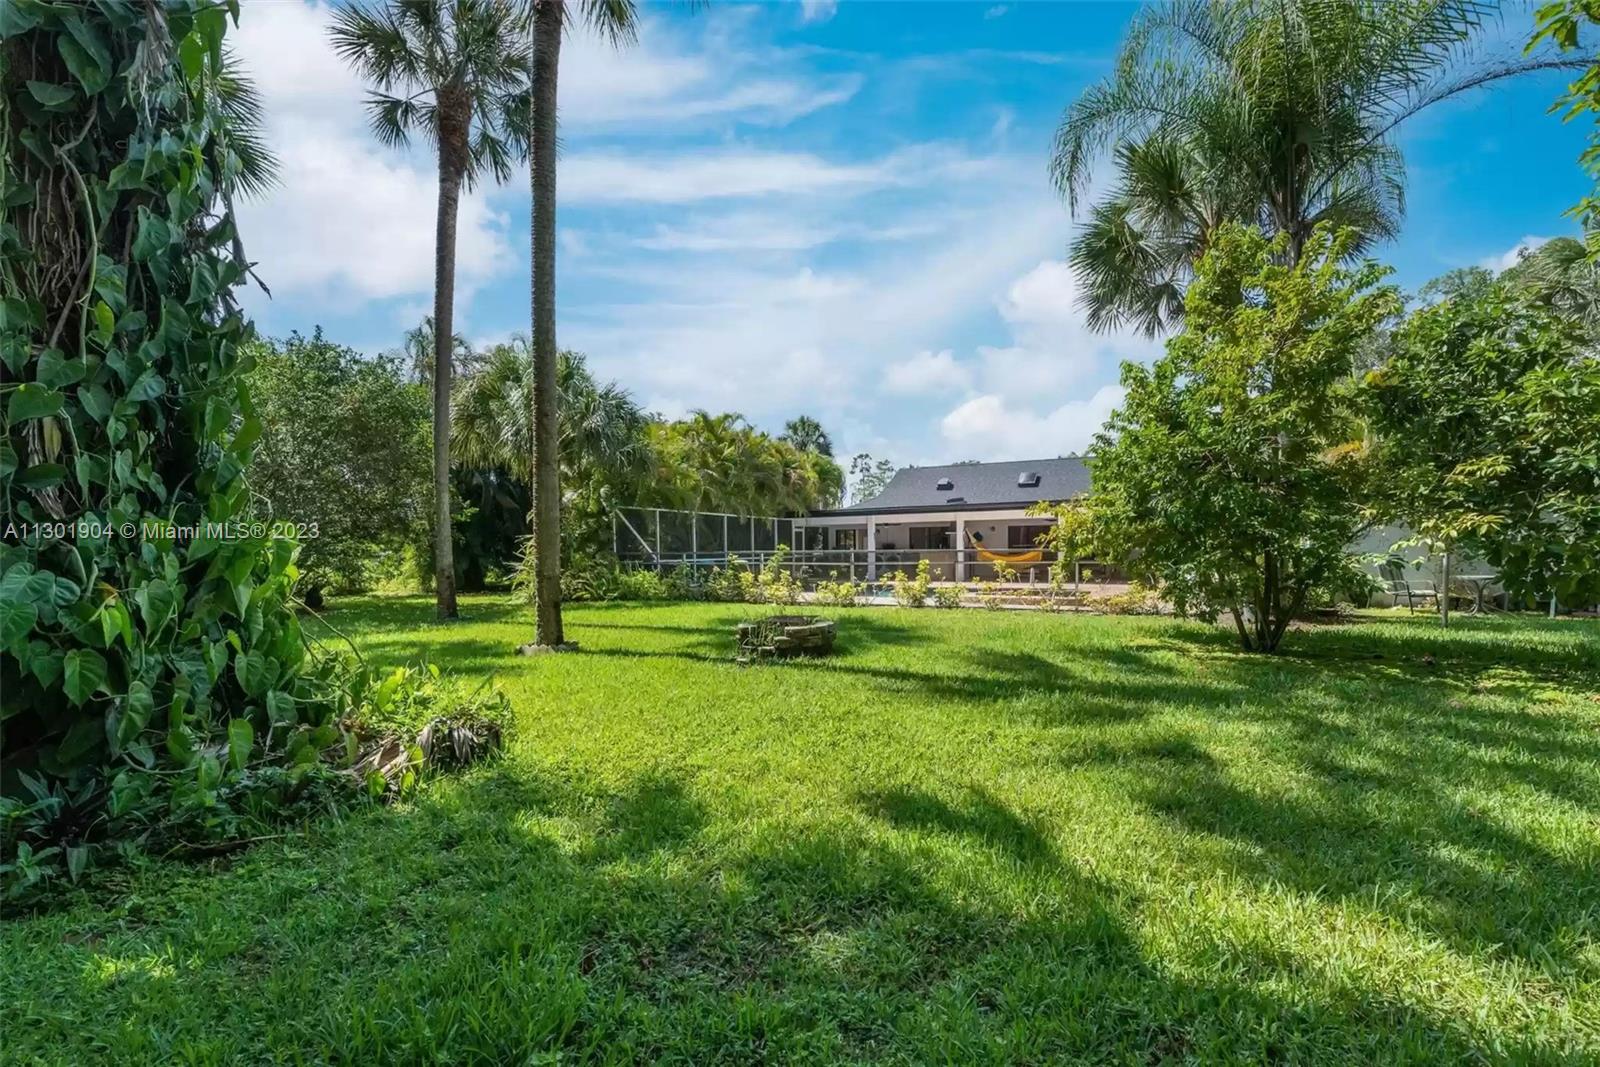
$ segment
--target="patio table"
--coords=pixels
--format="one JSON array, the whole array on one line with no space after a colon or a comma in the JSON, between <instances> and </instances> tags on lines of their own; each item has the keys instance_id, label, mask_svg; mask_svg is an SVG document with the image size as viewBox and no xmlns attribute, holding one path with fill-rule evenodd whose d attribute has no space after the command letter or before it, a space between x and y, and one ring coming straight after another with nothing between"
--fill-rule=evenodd
<instances>
[{"instance_id":1,"label":"patio table","mask_svg":"<svg viewBox=\"0 0 1600 1067\"><path fill-rule=\"evenodd\" d=\"M1467 613L1476 615L1483 612L1485 608L1485 599L1488 587L1500 578L1498 574L1480 574L1478 575L1458 575L1452 577L1472 587L1474 595L1474 603Z\"/></svg>"}]
</instances>

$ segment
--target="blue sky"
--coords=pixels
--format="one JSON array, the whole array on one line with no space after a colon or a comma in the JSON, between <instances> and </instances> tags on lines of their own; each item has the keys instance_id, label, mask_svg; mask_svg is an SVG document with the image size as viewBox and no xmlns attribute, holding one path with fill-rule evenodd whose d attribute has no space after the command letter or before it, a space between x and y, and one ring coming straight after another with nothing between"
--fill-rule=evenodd
<instances>
[{"instance_id":1,"label":"blue sky","mask_svg":"<svg viewBox=\"0 0 1600 1067\"><path fill-rule=\"evenodd\" d=\"M563 50L557 336L652 409L674 416L698 407L742 412L764 429L804 411L823 420L843 456L866 450L904 464L1048 456L1083 448L1116 400L1119 361L1150 358L1157 346L1139 337L1093 335L1084 326L1064 254L1074 223L1047 180L1049 141L1064 106L1107 71L1135 5L1115 3L807 3L647 7L638 45L621 53L576 34ZM365 133L360 84L326 48L327 7L298 0L247 2L237 46L263 88L285 175L281 189L241 210L246 247L275 295L248 298L259 325L271 335L322 325L332 338L371 353L391 348L431 305L435 179L427 153L384 151ZM1502 84L1426 114L1404 130L1410 201L1402 238L1376 252L1407 289L1456 266L1508 261L1519 245L1574 230L1562 213L1586 188L1576 162L1585 131L1545 113L1565 79L1551 75ZM478 344L528 330L526 178L467 196L460 220L457 329ZM1521 38L1531 15L1511 12L1504 32Z\"/></svg>"}]
</instances>

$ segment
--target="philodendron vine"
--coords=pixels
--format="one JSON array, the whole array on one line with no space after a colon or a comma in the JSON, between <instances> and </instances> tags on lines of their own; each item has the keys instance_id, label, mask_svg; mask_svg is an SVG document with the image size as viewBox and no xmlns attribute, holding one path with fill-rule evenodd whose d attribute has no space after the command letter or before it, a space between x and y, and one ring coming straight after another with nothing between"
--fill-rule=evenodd
<instances>
[{"instance_id":1,"label":"philodendron vine","mask_svg":"<svg viewBox=\"0 0 1600 1067\"><path fill-rule=\"evenodd\" d=\"M310 655L291 601L296 543L247 522L247 464L261 428L242 383L246 322L232 296L249 272L231 210L235 197L270 180L271 160L253 133L258 115L248 86L229 71L223 40L239 7L200 0L100 0L72 3L7 0L0 8L3 73L0 289L0 497L0 685L2 689L4 862L13 889L60 870L77 876L95 840L128 840L157 825L179 838L225 833L230 819L295 798L348 738L342 726L356 690L332 662Z\"/></svg>"}]
</instances>

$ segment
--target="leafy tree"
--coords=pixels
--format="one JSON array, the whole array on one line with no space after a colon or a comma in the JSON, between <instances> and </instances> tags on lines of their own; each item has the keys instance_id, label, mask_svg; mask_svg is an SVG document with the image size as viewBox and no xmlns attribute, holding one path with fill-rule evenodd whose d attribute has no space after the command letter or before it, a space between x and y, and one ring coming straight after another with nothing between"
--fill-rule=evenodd
<instances>
[{"instance_id":1,"label":"leafy tree","mask_svg":"<svg viewBox=\"0 0 1600 1067\"><path fill-rule=\"evenodd\" d=\"M263 427L240 380L250 363L245 324L230 293L247 275L229 204L262 179L265 153L237 108L249 91L225 66L226 10L205 0L79 5L13 1L0 8L0 84L4 163L0 168L0 365L0 503L0 674L5 870L37 879L46 856L76 875L89 855L86 840L101 835L128 838L179 825L190 842L221 834L246 805L255 810L293 799L318 767L318 752L334 743L347 696L311 659L290 603L295 543L243 524L250 498L245 474Z\"/></svg>"},{"instance_id":2,"label":"leafy tree","mask_svg":"<svg viewBox=\"0 0 1600 1067\"><path fill-rule=\"evenodd\" d=\"M369 358L326 340L319 329L310 338L295 334L283 342L257 341L248 346L255 366L246 379L264 432L248 471L258 514L305 528L299 561L306 602L317 608L323 589L345 590L361 588L373 557L385 548L399 549L426 523L431 448L427 391L407 381L398 357Z\"/></svg>"},{"instance_id":3,"label":"leafy tree","mask_svg":"<svg viewBox=\"0 0 1600 1067\"><path fill-rule=\"evenodd\" d=\"M1157 584L1179 612L1209 619L1231 614L1244 649L1271 653L1315 589L1335 587L1354 575L1347 548L1364 525L1359 506L1365 474L1349 402L1340 389L1349 381L1350 353L1400 302L1394 289L1377 286L1385 272L1369 262L1353 269L1342 266L1358 237L1315 230L1297 259L1288 262L1289 234L1269 239L1258 231L1231 224L1219 228L1187 292L1184 329L1151 368L1124 363L1125 402L1097 437L1092 454L1094 531L1104 556L1122 560L1136 577Z\"/></svg>"},{"instance_id":4,"label":"leafy tree","mask_svg":"<svg viewBox=\"0 0 1600 1067\"><path fill-rule=\"evenodd\" d=\"M533 647L558 648L565 644L560 608L560 468L555 297L558 69L567 13L566 0L534 0L533 41L530 87L531 289L533 359L534 497L531 543L535 558L533 589L536 617ZM638 18L634 0L579 0L573 5L576 17L616 45L633 40Z\"/></svg>"},{"instance_id":5,"label":"leafy tree","mask_svg":"<svg viewBox=\"0 0 1600 1067\"><path fill-rule=\"evenodd\" d=\"M1475 266L1450 270L1426 283L1418 290L1417 297L1425 303L1432 303L1464 295L1476 295L1485 292L1494 284L1495 274L1487 268Z\"/></svg>"},{"instance_id":6,"label":"leafy tree","mask_svg":"<svg viewBox=\"0 0 1600 1067\"><path fill-rule=\"evenodd\" d=\"M1090 324L1102 330L1132 324L1153 335L1175 322L1183 310L1182 290L1221 225L1234 220L1288 236L1286 254L1298 258L1316 225L1350 227L1357 236L1344 245L1351 256L1396 233L1403 212L1405 168L1395 133L1414 114L1463 92L1526 71L1577 65L1576 61L1547 53L1522 58L1504 53L1480 27L1498 13L1492 0L1246 0L1238 3L1182 0L1143 10L1132 23L1113 74L1084 92L1068 109L1057 132L1052 168L1055 181L1075 211L1100 151L1114 149L1118 179L1109 197L1093 208L1069 255L1083 283Z\"/></svg>"},{"instance_id":7,"label":"leafy tree","mask_svg":"<svg viewBox=\"0 0 1600 1067\"><path fill-rule=\"evenodd\" d=\"M699 410L683 421L651 424L650 439L655 469L640 500L641 504L703 511L765 516L798 514L833 504L842 490L843 472L829 457L797 448L754 429L739 415L728 413L717 415Z\"/></svg>"},{"instance_id":8,"label":"leafy tree","mask_svg":"<svg viewBox=\"0 0 1600 1067\"><path fill-rule=\"evenodd\" d=\"M1536 13L1536 30L1527 47L1531 51L1547 40L1564 52L1580 51L1580 35L1585 25L1592 31L1600 31L1600 0L1559 0L1541 6ZM1600 258L1600 117L1592 120L1589 142L1579 159L1581 166L1595 181L1594 189L1567 213L1578 220L1586 232L1589 258ZM1562 112L1566 122L1584 115L1600 115L1600 59L1595 59L1591 48L1591 60L1565 92L1551 107L1553 112Z\"/></svg>"},{"instance_id":9,"label":"leafy tree","mask_svg":"<svg viewBox=\"0 0 1600 1067\"><path fill-rule=\"evenodd\" d=\"M868 500L880 494L889 483L896 471L895 465L887 459L874 460L870 454L860 453L853 457L849 468L850 484L850 499L853 504Z\"/></svg>"},{"instance_id":10,"label":"leafy tree","mask_svg":"<svg viewBox=\"0 0 1600 1067\"><path fill-rule=\"evenodd\" d=\"M1385 491L1378 499L1385 513L1444 546L1465 546L1497 568L1508 591L1528 597L1555 591L1561 602L1577 604L1600 599L1600 366L1591 337L1579 323L1513 281L1504 279L1486 291L1464 294L1413 313L1394 337L1389 361L1369 375L1363 387Z\"/></svg>"},{"instance_id":11,"label":"leafy tree","mask_svg":"<svg viewBox=\"0 0 1600 1067\"><path fill-rule=\"evenodd\" d=\"M805 452L814 452L830 458L833 454L833 446L829 436L817 420L809 416L801 415L785 423L784 433L778 438Z\"/></svg>"},{"instance_id":12,"label":"leafy tree","mask_svg":"<svg viewBox=\"0 0 1600 1067\"><path fill-rule=\"evenodd\" d=\"M634 504L651 463L646 417L628 393L615 383L596 380L581 354L562 351L557 366L559 453L565 531L560 548L569 554L578 550L597 551L609 545L611 531L609 507L616 503ZM498 519L510 504L530 498L534 482L532 404L533 357L530 343L521 336L488 352L482 372L465 382L457 400L455 454L459 466L471 475L463 497L479 509L473 524L506 531ZM528 510L525 501L516 516L518 529L508 540L471 546L480 553L487 549L497 560L515 557L517 540L526 533Z\"/></svg>"},{"instance_id":13,"label":"leafy tree","mask_svg":"<svg viewBox=\"0 0 1600 1067\"><path fill-rule=\"evenodd\" d=\"M509 178L513 161L525 148L528 67L527 24L524 5L507 0L390 0L378 6L357 2L336 10L330 32L336 52L378 88L367 97L374 135L385 145L403 145L417 132L436 150L439 176L436 227L433 377L433 397L436 599L440 618L457 616L451 536L449 448L457 214L460 195L487 172L498 182Z\"/></svg>"}]
</instances>

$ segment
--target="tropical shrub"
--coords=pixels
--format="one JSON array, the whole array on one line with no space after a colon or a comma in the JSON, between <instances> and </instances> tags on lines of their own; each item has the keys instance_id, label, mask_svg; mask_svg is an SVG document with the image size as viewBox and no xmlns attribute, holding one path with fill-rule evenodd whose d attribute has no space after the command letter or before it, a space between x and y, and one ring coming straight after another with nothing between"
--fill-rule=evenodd
<instances>
[{"instance_id":1,"label":"tropical shrub","mask_svg":"<svg viewBox=\"0 0 1600 1067\"><path fill-rule=\"evenodd\" d=\"M795 605L801 601L803 589L801 584L791 573L791 565L786 562L790 551L786 545L778 545L775 551L769 555L760 572L746 588L746 599L751 602Z\"/></svg>"},{"instance_id":2,"label":"tropical shrub","mask_svg":"<svg viewBox=\"0 0 1600 1067\"><path fill-rule=\"evenodd\" d=\"M854 606L866 590L866 583L847 578L840 580L837 571L831 571L829 579L817 582L813 592L815 603L833 606Z\"/></svg>"},{"instance_id":3,"label":"tropical shrub","mask_svg":"<svg viewBox=\"0 0 1600 1067\"><path fill-rule=\"evenodd\" d=\"M705 584L706 595L710 600L729 602L746 601L747 591L753 588L754 578L745 562L737 557L730 554L725 567L713 567L707 577Z\"/></svg>"},{"instance_id":4,"label":"tropical shrub","mask_svg":"<svg viewBox=\"0 0 1600 1067\"><path fill-rule=\"evenodd\" d=\"M1158 592L1138 580L1133 580L1125 591L1101 595L1091 595L1087 600L1087 605L1093 610L1112 615L1155 615L1161 613L1161 601Z\"/></svg>"},{"instance_id":5,"label":"tropical shrub","mask_svg":"<svg viewBox=\"0 0 1600 1067\"><path fill-rule=\"evenodd\" d=\"M930 565L928 559L924 558L918 561L914 575L909 575L900 570L891 571L886 580L896 603L903 607L925 607L932 585Z\"/></svg>"},{"instance_id":6,"label":"tropical shrub","mask_svg":"<svg viewBox=\"0 0 1600 1067\"><path fill-rule=\"evenodd\" d=\"M844 472L832 458L820 452L805 450L756 430L740 415L729 413L715 415L699 410L683 421L650 423L647 429L650 456L654 466L650 476L639 488L638 505L760 516L798 515L837 502L843 493Z\"/></svg>"},{"instance_id":7,"label":"tropical shrub","mask_svg":"<svg viewBox=\"0 0 1600 1067\"><path fill-rule=\"evenodd\" d=\"M975 593L981 605L987 610L997 610L1005 606L1007 591L1002 587L1017 580L1017 572L1003 561L994 563L995 575L994 579L982 579L973 583Z\"/></svg>"},{"instance_id":8,"label":"tropical shrub","mask_svg":"<svg viewBox=\"0 0 1600 1067\"><path fill-rule=\"evenodd\" d=\"M933 588L931 592L933 607L943 609L953 609L961 606L963 594L962 586L956 585L944 585Z\"/></svg>"},{"instance_id":9,"label":"tropical shrub","mask_svg":"<svg viewBox=\"0 0 1600 1067\"><path fill-rule=\"evenodd\" d=\"M319 328L310 338L295 334L284 341L254 341L246 344L253 366L246 378L263 434L251 458L248 475L256 515L292 523L301 537L299 594L315 607L323 590L346 592L365 588L371 577L368 563L381 552L397 551L425 531L432 493L430 470L429 401L422 386L406 381L403 368L396 357L371 358L325 340Z\"/></svg>"}]
</instances>

